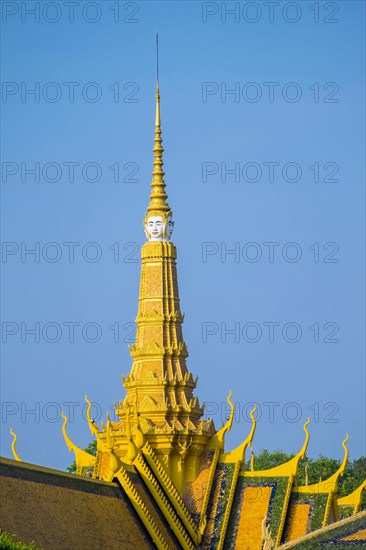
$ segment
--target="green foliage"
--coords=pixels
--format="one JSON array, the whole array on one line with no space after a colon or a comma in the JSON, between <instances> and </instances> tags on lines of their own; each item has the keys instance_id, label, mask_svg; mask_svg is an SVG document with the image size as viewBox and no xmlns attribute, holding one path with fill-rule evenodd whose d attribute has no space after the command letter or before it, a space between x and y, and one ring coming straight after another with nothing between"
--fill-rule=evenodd
<instances>
[{"instance_id":1,"label":"green foliage","mask_svg":"<svg viewBox=\"0 0 366 550\"><path fill-rule=\"evenodd\" d=\"M11 535L0 530L0 549L3 550L42 550L36 546L32 543L28 544L24 544L14 541L14 535Z\"/></svg>"},{"instance_id":2,"label":"green foliage","mask_svg":"<svg viewBox=\"0 0 366 550\"><path fill-rule=\"evenodd\" d=\"M97 440L94 440L88 444L87 448L84 449L85 451L94 456L96 455L97 447ZM71 465L67 467L67 471L70 473L76 473L76 462L74 461Z\"/></svg>"},{"instance_id":3,"label":"green foliage","mask_svg":"<svg viewBox=\"0 0 366 550\"><path fill-rule=\"evenodd\" d=\"M344 518L352 516L354 512L354 507L352 506L343 506L339 508L339 515L340 519L344 519Z\"/></svg>"},{"instance_id":4,"label":"green foliage","mask_svg":"<svg viewBox=\"0 0 366 550\"><path fill-rule=\"evenodd\" d=\"M306 458L300 462L298 472L298 485L306 485L306 469L308 476L308 485L316 483L320 480L325 480L335 473L341 464L341 460L337 460L320 455L318 458ZM363 456L355 460L348 462L344 475L339 478L338 496L341 497L349 494L359 487L366 477L366 457ZM272 468L289 461L295 455L286 453L280 450L272 452L264 448L255 458L254 463L255 470L264 470ZM366 509L366 491L364 491L361 509ZM247 469L250 469L249 460L246 465Z\"/></svg>"}]
</instances>

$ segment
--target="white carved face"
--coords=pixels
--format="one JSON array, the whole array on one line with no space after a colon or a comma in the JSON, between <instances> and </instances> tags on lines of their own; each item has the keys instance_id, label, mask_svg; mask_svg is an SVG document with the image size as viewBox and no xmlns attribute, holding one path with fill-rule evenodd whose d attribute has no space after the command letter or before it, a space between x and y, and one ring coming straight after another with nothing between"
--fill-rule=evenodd
<instances>
[{"instance_id":1,"label":"white carved face","mask_svg":"<svg viewBox=\"0 0 366 550\"><path fill-rule=\"evenodd\" d=\"M166 240L170 240L174 227L174 223L171 217L169 217L167 222L166 233Z\"/></svg>"},{"instance_id":2,"label":"white carved face","mask_svg":"<svg viewBox=\"0 0 366 550\"><path fill-rule=\"evenodd\" d=\"M152 241L161 241L163 238L163 231L164 227L163 218L160 216L152 216L148 218L146 226L147 233L148 233L150 237L149 240Z\"/></svg>"}]
</instances>

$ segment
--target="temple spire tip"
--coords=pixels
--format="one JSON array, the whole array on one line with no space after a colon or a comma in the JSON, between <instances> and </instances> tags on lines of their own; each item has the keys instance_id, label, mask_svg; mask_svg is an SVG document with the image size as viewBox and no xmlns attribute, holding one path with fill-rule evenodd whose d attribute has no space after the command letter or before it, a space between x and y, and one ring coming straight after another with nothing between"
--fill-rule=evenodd
<instances>
[{"instance_id":1,"label":"temple spire tip","mask_svg":"<svg viewBox=\"0 0 366 550\"><path fill-rule=\"evenodd\" d=\"M157 93L159 90L159 46L158 33L156 33L156 85Z\"/></svg>"},{"instance_id":2,"label":"temple spire tip","mask_svg":"<svg viewBox=\"0 0 366 550\"><path fill-rule=\"evenodd\" d=\"M149 241L170 241L174 223L172 220L172 212L168 203L168 197L165 188L163 165L163 153L161 124L160 107L159 76L159 50L158 33L156 33L156 112L155 125L154 146L153 151L154 155L154 159L153 163L154 167L151 188L150 200L144 222L145 234Z\"/></svg>"}]
</instances>

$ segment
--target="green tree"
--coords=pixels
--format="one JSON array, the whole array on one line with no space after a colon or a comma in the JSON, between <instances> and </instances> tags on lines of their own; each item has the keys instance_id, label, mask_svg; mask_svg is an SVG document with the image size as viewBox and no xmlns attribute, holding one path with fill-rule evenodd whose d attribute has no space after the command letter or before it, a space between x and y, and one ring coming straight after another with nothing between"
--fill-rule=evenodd
<instances>
[{"instance_id":1,"label":"green tree","mask_svg":"<svg viewBox=\"0 0 366 550\"><path fill-rule=\"evenodd\" d=\"M33 543L27 544L20 543L15 541L14 538L15 535L11 535L0 530L0 549L3 550L42 550L36 547Z\"/></svg>"}]
</instances>

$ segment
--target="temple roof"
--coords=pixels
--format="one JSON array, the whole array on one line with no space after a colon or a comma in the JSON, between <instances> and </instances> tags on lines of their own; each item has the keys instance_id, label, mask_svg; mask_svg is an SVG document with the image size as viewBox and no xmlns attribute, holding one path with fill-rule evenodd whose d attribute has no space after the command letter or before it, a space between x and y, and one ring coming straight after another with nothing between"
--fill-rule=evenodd
<instances>
[{"instance_id":1,"label":"temple roof","mask_svg":"<svg viewBox=\"0 0 366 550\"><path fill-rule=\"evenodd\" d=\"M279 550L325 550L330 549L349 550L366 546L366 510L355 515L327 526L308 534L289 543L279 546Z\"/></svg>"},{"instance_id":2,"label":"temple roof","mask_svg":"<svg viewBox=\"0 0 366 550\"><path fill-rule=\"evenodd\" d=\"M101 548L110 550L120 548L155 548L143 525L124 493L116 483L107 483L21 462L0 458L0 524L1 530L16 535L17 539L24 543L34 542L37 546L50 550L84 550L88 548Z\"/></svg>"}]
</instances>

